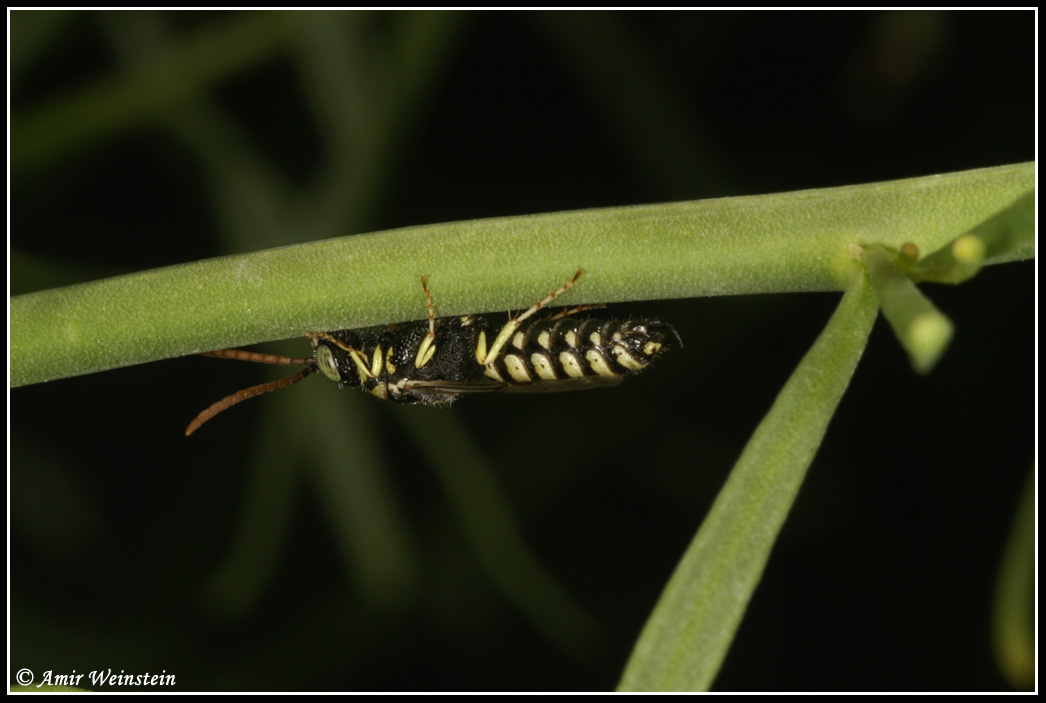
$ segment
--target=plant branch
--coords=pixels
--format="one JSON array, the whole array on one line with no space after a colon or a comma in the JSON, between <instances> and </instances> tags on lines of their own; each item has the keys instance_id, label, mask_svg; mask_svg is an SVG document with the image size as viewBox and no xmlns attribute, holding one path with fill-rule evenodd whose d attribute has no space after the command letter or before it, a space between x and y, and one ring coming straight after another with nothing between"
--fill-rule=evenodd
<instances>
[{"instance_id":1,"label":"plant branch","mask_svg":"<svg viewBox=\"0 0 1046 703\"><path fill-rule=\"evenodd\" d=\"M666 587L628 662L619 691L701 691L709 688L727 652L801 484L861 356L878 311L877 301L865 276L858 274L819 338L800 363L751 438L708 515Z\"/></svg>"},{"instance_id":2,"label":"plant branch","mask_svg":"<svg viewBox=\"0 0 1046 703\"><path fill-rule=\"evenodd\" d=\"M305 332L356 327L423 318L426 310L418 279L427 274L439 315L500 311L525 306L582 268L587 272L565 301L572 304L751 293L842 290L856 266L854 245L880 244L894 249L912 240L924 251L934 251L1034 190L1034 163L1029 163L915 179L790 193L643 206L589 210L431 225L339 238L187 264L15 297L10 300L11 384L17 386L210 350L296 336ZM1035 256L1033 240L1002 258L1006 260Z\"/></svg>"}]
</instances>

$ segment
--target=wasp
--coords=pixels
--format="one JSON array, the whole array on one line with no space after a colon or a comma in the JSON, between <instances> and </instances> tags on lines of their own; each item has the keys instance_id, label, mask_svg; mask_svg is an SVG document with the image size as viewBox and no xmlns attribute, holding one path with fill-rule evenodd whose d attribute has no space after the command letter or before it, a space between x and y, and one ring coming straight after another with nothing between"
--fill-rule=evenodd
<instances>
[{"instance_id":1,"label":"wasp","mask_svg":"<svg viewBox=\"0 0 1046 703\"><path fill-rule=\"evenodd\" d=\"M230 349L207 352L207 356L306 367L290 377L238 391L202 411L185 430L186 437L218 413L249 398L293 385L317 370L340 387L359 387L377 397L399 403L446 405L467 394L497 392L559 392L617 385L626 377L640 372L675 342L683 344L674 327L660 320L606 320L578 315L582 312L601 306L580 306L544 317L533 317L576 284L583 273L580 268L569 281L499 328L483 316L436 317L433 297L429 290L427 276L420 277L428 314L426 320L397 325L306 334L313 347L313 358L294 358Z\"/></svg>"}]
</instances>

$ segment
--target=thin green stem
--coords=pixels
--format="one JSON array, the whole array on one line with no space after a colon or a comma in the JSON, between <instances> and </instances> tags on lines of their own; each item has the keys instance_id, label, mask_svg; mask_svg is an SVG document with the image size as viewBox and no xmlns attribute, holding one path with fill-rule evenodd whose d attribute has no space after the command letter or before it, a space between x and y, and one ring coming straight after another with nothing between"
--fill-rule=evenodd
<instances>
[{"instance_id":1,"label":"thin green stem","mask_svg":"<svg viewBox=\"0 0 1046 703\"><path fill-rule=\"evenodd\" d=\"M425 309L418 279L427 274L441 315L499 311L527 305L581 268L587 272L566 303L588 303L733 294L841 289L857 264L853 255L859 245L877 243L896 248L913 238L923 250L937 249L1034 189L1034 164L1022 164L926 178L794 193L547 214L425 226L328 240L177 266L15 297L10 300L11 384L17 386L214 349L298 336L310 331L347 328L424 318ZM1006 255L1009 259L1034 256L1034 242Z\"/></svg>"},{"instance_id":2,"label":"thin green stem","mask_svg":"<svg viewBox=\"0 0 1046 703\"><path fill-rule=\"evenodd\" d=\"M802 482L863 351L879 307L865 276L858 275L817 341L798 366L753 435L702 526L678 566L635 647L618 689L626 691L707 691L719 669Z\"/></svg>"},{"instance_id":3,"label":"thin green stem","mask_svg":"<svg viewBox=\"0 0 1046 703\"><path fill-rule=\"evenodd\" d=\"M1019 501L998 572L993 609L992 642L996 660L1003 674L1016 690L1033 690L1035 685L1036 662L1035 647L1035 590L1036 570L1035 566L1036 508L1035 472L1033 467Z\"/></svg>"},{"instance_id":4,"label":"thin green stem","mask_svg":"<svg viewBox=\"0 0 1046 703\"><path fill-rule=\"evenodd\" d=\"M865 248L864 256L870 280L883 309L884 314L898 339L907 352L913 367L919 373L928 373L944 353L954 333L954 324L930 302L907 276L899 270L891 256L879 246Z\"/></svg>"}]
</instances>

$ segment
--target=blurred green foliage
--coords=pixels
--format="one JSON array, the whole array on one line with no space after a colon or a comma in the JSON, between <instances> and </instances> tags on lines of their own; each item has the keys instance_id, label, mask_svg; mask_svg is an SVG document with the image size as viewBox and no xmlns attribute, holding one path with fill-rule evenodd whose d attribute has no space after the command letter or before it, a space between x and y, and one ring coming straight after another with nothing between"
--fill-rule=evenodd
<instances>
[{"instance_id":1,"label":"blurred green foliage","mask_svg":"<svg viewBox=\"0 0 1046 703\"><path fill-rule=\"evenodd\" d=\"M621 315L657 315L677 325L687 345L639 382L593 397L481 399L432 419L426 408L398 408L312 382L236 410L189 443L180 436L188 418L224 393L256 382L265 371L204 358L170 361L10 391L11 668L173 672L180 690L583 690L613 688L642 624L750 433L837 303L834 295L710 299L630 306ZM327 236L451 220L843 185L1025 161L1034 158L1034 13L265 13L12 11L11 19L11 294ZM964 286L934 289L931 297L955 322L957 338L933 374L917 379L894 341L879 327L826 439L715 687L721 690L996 690L1029 685L1002 677L991 653L989 618L998 561L1026 475L1033 434L1033 266L990 267Z\"/></svg>"}]
</instances>

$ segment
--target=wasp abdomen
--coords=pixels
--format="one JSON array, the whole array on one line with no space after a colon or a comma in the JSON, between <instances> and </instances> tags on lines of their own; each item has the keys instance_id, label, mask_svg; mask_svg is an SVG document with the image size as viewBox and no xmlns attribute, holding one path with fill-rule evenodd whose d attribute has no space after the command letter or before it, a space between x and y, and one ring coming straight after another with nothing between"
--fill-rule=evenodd
<instances>
[{"instance_id":1,"label":"wasp abdomen","mask_svg":"<svg viewBox=\"0 0 1046 703\"><path fill-rule=\"evenodd\" d=\"M656 357L673 337L678 339L678 335L670 325L659 321L575 319L569 318L558 320L539 320L524 326L515 332L510 342L486 368L486 375L497 381L519 384L543 383L590 378L611 380L641 371Z\"/></svg>"}]
</instances>

